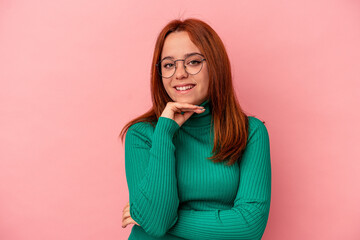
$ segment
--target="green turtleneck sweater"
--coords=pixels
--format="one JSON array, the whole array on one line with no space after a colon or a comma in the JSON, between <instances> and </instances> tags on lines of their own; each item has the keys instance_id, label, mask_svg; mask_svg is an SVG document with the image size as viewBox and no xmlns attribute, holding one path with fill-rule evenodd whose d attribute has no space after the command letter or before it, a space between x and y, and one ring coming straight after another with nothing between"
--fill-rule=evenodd
<instances>
[{"instance_id":1,"label":"green turtleneck sweater","mask_svg":"<svg viewBox=\"0 0 360 240\"><path fill-rule=\"evenodd\" d=\"M132 125L128 130L125 140L125 167L129 193L130 212L131 216L140 226L134 224L128 240L175 239L217 240L224 239L261 239L267 224L270 206L271 188L271 171L269 138L267 130L263 122L256 118L249 116L249 134L246 148L240 160L231 166L227 166L222 163L214 163L206 158L211 156L213 144L213 138L210 134L211 122L211 106L208 99L200 105L205 107L205 111L199 114L195 113L180 127L174 120L164 117L159 117L155 129L150 123L140 122Z\"/></svg>"}]
</instances>

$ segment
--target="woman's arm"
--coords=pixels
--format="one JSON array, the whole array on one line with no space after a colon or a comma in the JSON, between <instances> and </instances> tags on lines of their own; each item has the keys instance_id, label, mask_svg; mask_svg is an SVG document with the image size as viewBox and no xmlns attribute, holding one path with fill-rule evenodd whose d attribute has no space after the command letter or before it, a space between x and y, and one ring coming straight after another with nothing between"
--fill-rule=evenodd
<instances>
[{"instance_id":1,"label":"woman's arm","mask_svg":"<svg viewBox=\"0 0 360 240\"><path fill-rule=\"evenodd\" d=\"M154 130L149 123L139 123L135 124L128 129L125 140L125 165L126 175L129 191L130 212L131 216L150 236L158 237L164 236L169 229L174 225L177 220L177 212L179 204L175 166L175 147L172 141L174 133L179 129L179 125L173 120L165 117L160 117Z\"/></svg>"},{"instance_id":2,"label":"woman's arm","mask_svg":"<svg viewBox=\"0 0 360 240\"><path fill-rule=\"evenodd\" d=\"M269 138L267 130L265 126L260 120L254 118L250 120L250 129L247 146L241 159L240 166L240 181L234 205L231 209L224 210L220 209L207 211L185 210L179 209L178 214L178 220L174 227L169 230L170 234L187 239L207 240L214 239L232 239L237 240L244 239L248 240L257 239L261 239L267 223L270 208L271 188L271 174L270 151Z\"/></svg>"}]
</instances>

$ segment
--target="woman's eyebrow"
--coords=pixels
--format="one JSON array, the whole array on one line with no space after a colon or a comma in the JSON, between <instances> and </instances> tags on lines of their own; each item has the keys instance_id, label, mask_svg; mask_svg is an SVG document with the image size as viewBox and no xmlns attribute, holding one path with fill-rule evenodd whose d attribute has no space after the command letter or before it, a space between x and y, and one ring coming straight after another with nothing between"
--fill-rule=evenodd
<instances>
[{"instance_id":1,"label":"woman's eyebrow","mask_svg":"<svg viewBox=\"0 0 360 240\"><path fill-rule=\"evenodd\" d=\"M196 52L191 52L193 53L188 53L184 55L184 59L185 58L192 55L198 54L202 56L204 56L200 53ZM172 56L167 56L165 57L160 60L169 59L174 59L174 57Z\"/></svg>"}]
</instances>

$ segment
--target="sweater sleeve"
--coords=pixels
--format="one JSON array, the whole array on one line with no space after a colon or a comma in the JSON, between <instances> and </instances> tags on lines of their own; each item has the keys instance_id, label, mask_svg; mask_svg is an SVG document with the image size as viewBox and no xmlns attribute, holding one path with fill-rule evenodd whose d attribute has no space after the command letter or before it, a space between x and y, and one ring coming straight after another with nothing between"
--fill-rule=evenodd
<instances>
[{"instance_id":1,"label":"sweater sleeve","mask_svg":"<svg viewBox=\"0 0 360 240\"><path fill-rule=\"evenodd\" d=\"M203 211L179 209L178 214L178 221L169 231L170 234L187 239L207 240L214 239L233 239L239 240L244 239L248 240L261 239L266 227L270 208L271 188L271 174L270 151L269 138L267 130L264 124L255 117L250 123L250 128L253 129L249 134L247 145L240 162L240 181L233 207L230 209L219 209Z\"/></svg>"},{"instance_id":2,"label":"sweater sleeve","mask_svg":"<svg viewBox=\"0 0 360 240\"><path fill-rule=\"evenodd\" d=\"M129 192L130 215L144 230L148 234L153 237L159 237L164 236L169 229L174 225L177 220L177 212L179 204L175 166L175 148L172 139L179 126L174 120L164 117L160 117L155 128L151 134L153 128L150 124L144 123L136 123L129 128L125 139L125 169Z\"/></svg>"}]
</instances>

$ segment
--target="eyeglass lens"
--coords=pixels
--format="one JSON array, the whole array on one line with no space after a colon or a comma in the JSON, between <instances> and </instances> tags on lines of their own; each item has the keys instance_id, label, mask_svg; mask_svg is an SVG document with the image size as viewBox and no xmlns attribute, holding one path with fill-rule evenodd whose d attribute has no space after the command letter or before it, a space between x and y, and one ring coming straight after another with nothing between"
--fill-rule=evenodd
<instances>
[{"instance_id":1,"label":"eyeglass lens","mask_svg":"<svg viewBox=\"0 0 360 240\"><path fill-rule=\"evenodd\" d=\"M203 56L196 54L197 55L193 55L189 56L183 60L177 60L175 61L171 59L165 59L160 62L160 72L161 76L167 78L173 76L176 70L176 62L178 61L182 61L184 65L185 69L186 72L192 75L199 73L201 71L203 64L203 60L204 60Z\"/></svg>"}]
</instances>

